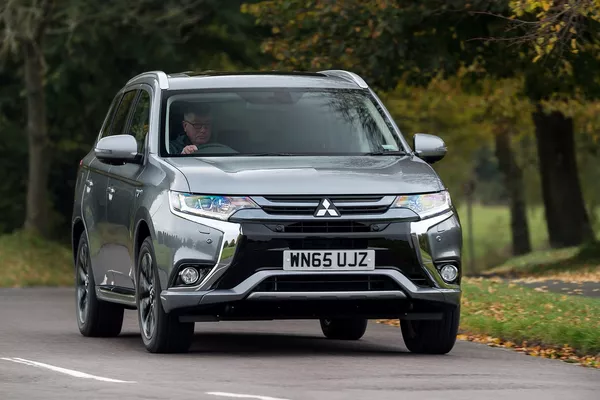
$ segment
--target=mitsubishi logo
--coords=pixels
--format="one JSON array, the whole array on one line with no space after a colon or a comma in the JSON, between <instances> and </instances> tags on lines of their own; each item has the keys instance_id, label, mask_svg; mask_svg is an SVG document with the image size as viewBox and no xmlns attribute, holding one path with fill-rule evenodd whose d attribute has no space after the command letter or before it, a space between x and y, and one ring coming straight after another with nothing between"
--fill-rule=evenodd
<instances>
[{"instance_id":1,"label":"mitsubishi logo","mask_svg":"<svg viewBox=\"0 0 600 400\"><path fill-rule=\"evenodd\" d=\"M339 217L340 215L339 211L338 211L332 203L327 199L323 199L317 208L315 214L316 217L330 216L335 217Z\"/></svg>"}]
</instances>

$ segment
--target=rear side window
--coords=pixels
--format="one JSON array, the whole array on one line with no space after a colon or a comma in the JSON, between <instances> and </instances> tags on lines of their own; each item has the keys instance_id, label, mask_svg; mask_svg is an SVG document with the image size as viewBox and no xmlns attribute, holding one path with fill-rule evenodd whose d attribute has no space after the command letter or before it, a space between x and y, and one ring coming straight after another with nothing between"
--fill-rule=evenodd
<instances>
[{"instance_id":1,"label":"rear side window","mask_svg":"<svg viewBox=\"0 0 600 400\"><path fill-rule=\"evenodd\" d=\"M124 129L126 125L129 112L134 100L138 90L132 90L125 93L118 107L110 129L105 136L110 136L114 135L125 134Z\"/></svg>"},{"instance_id":2,"label":"rear side window","mask_svg":"<svg viewBox=\"0 0 600 400\"><path fill-rule=\"evenodd\" d=\"M138 144L138 151L143 153L144 147L145 139L149 129L150 109L150 95L146 90L141 90L140 95L136 104L136 107L133 113L130 132L127 132L135 137Z\"/></svg>"},{"instance_id":3,"label":"rear side window","mask_svg":"<svg viewBox=\"0 0 600 400\"><path fill-rule=\"evenodd\" d=\"M118 95L114 97L111 103L108 111L105 117L105 119L101 128L99 138L106 136L110 128L116 110L119 104L120 99L122 98L122 94L118 94Z\"/></svg>"}]
</instances>

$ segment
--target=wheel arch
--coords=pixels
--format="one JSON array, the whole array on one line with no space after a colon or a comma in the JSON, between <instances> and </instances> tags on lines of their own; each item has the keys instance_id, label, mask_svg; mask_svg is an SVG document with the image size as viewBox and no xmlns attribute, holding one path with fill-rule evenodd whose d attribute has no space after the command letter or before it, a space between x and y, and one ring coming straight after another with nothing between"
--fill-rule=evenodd
<instances>
[{"instance_id":1,"label":"wheel arch","mask_svg":"<svg viewBox=\"0 0 600 400\"><path fill-rule=\"evenodd\" d=\"M134 263L133 263L135 270L134 272L137 274L137 262L140 248L145 238L150 237L154 241L156 237L152 220L150 214L147 209L143 208L138 210L135 219L134 239L133 243L134 247Z\"/></svg>"}]
</instances>

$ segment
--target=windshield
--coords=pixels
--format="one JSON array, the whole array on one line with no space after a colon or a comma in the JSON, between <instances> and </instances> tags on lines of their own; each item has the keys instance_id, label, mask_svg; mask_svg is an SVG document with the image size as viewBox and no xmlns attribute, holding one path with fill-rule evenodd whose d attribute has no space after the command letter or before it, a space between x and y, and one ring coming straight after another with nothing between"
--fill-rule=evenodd
<instances>
[{"instance_id":1,"label":"windshield","mask_svg":"<svg viewBox=\"0 0 600 400\"><path fill-rule=\"evenodd\" d=\"M388 152L400 152L404 150L401 140L369 92L358 90L320 90L254 89L248 90L195 92L191 94L176 94L169 96L166 105L166 124L163 139L165 156L221 156L244 155L346 155Z\"/></svg>"}]
</instances>

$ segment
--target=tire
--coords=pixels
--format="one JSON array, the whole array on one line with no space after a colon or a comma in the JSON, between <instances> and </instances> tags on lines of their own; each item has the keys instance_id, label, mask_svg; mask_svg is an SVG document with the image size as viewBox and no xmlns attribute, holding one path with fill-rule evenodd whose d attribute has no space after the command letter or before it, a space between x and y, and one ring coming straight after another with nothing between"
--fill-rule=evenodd
<instances>
[{"instance_id":1,"label":"tire","mask_svg":"<svg viewBox=\"0 0 600 400\"><path fill-rule=\"evenodd\" d=\"M451 351L455 344L460 320L460 306L450 310L444 311L442 320L401 320L401 330L405 344L410 352L424 354L445 354Z\"/></svg>"},{"instance_id":2,"label":"tire","mask_svg":"<svg viewBox=\"0 0 600 400\"><path fill-rule=\"evenodd\" d=\"M155 254L151 240L148 236L144 241L140 248L137 262L136 275L136 297L138 320L143 343L147 351L151 353L182 353L188 351L193 339L194 329L194 323L181 323L175 313L165 313L161 303L160 296L161 288L155 258Z\"/></svg>"},{"instance_id":3,"label":"tire","mask_svg":"<svg viewBox=\"0 0 600 400\"><path fill-rule=\"evenodd\" d=\"M124 307L117 304L100 300L97 298L95 290L96 286L89 253L89 247L86 234L83 232L79 240L75 265L75 283L76 317L80 333L84 336L89 337L114 337L119 335L122 328L124 313Z\"/></svg>"},{"instance_id":4,"label":"tire","mask_svg":"<svg viewBox=\"0 0 600 400\"><path fill-rule=\"evenodd\" d=\"M359 340L365 334L368 321L367 319L353 318L349 318L347 319L321 319L320 323L323 334L329 339L336 340Z\"/></svg>"}]
</instances>

